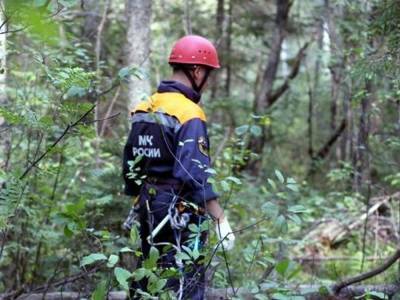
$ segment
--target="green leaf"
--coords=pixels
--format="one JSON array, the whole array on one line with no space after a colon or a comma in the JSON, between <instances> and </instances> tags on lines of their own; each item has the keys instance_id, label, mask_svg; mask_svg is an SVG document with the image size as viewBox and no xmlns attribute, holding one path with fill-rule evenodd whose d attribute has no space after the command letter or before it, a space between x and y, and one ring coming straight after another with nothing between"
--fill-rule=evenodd
<instances>
[{"instance_id":1,"label":"green leaf","mask_svg":"<svg viewBox=\"0 0 400 300\"><path fill-rule=\"evenodd\" d=\"M107 267L111 268L115 266L119 260L119 257L116 255L110 255L110 256L107 263Z\"/></svg>"},{"instance_id":2,"label":"green leaf","mask_svg":"<svg viewBox=\"0 0 400 300\"><path fill-rule=\"evenodd\" d=\"M280 171L279 170L275 170L275 174L281 184L285 183L284 182L284 177Z\"/></svg>"},{"instance_id":3,"label":"green leaf","mask_svg":"<svg viewBox=\"0 0 400 300\"><path fill-rule=\"evenodd\" d=\"M68 98L72 98L76 97L78 98L82 97L86 95L87 91L85 88L77 86L73 86L69 88L66 94L67 99Z\"/></svg>"},{"instance_id":4,"label":"green leaf","mask_svg":"<svg viewBox=\"0 0 400 300\"><path fill-rule=\"evenodd\" d=\"M262 210L266 215L268 217L271 219L275 219L278 216L279 212L279 207L273 203L271 202L265 202L261 207Z\"/></svg>"},{"instance_id":5,"label":"green leaf","mask_svg":"<svg viewBox=\"0 0 400 300\"><path fill-rule=\"evenodd\" d=\"M82 267L93 263L98 261L107 260L107 258L104 254L100 253L93 253L89 255L82 258L80 266Z\"/></svg>"},{"instance_id":6,"label":"green leaf","mask_svg":"<svg viewBox=\"0 0 400 300\"><path fill-rule=\"evenodd\" d=\"M297 184L287 184L286 187L291 190L295 192L299 192L299 189Z\"/></svg>"},{"instance_id":7,"label":"green leaf","mask_svg":"<svg viewBox=\"0 0 400 300\"><path fill-rule=\"evenodd\" d=\"M283 234L287 232L288 230L288 225L286 219L283 215L279 215L275 220L274 222L274 226L279 232Z\"/></svg>"},{"instance_id":8,"label":"green leaf","mask_svg":"<svg viewBox=\"0 0 400 300\"><path fill-rule=\"evenodd\" d=\"M276 271L282 276L284 276L286 272L288 269L290 261L287 259L285 259L281 261L275 266Z\"/></svg>"},{"instance_id":9,"label":"green leaf","mask_svg":"<svg viewBox=\"0 0 400 300\"><path fill-rule=\"evenodd\" d=\"M120 249L119 252L125 253L128 252L134 252L134 250L128 247L124 247Z\"/></svg>"},{"instance_id":10,"label":"green leaf","mask_svg":"<svg viewBox=\"0 0 400 300\"><path fill-rule=\"evenodd\" d=\"M149 271L147 269L143 268L138 268L140 269L136 269L133 273L134 274L132 274L135 280L135 281L139 281L143 279L147 274L148 276Z\"/></svg>"},{"instance_id":11,"label":"green leaf","mask_svg":"<svg viewBox=\"0 0 400 300\"><path fill-rule=\"evenodd\" d=\"M152 282L149 282L148 288L150 293L153 294L159 293L164 287L166 285L167 281L167 279L158 279Z\"/></svg>"},{"instance_id":12,"label":"green leaf","mask_svg":"<svg viewBox=\"0 0 400 300\"><path fill-rule=\"evenodd\" d=\"M133 245L136 245L139 239L139 233L138 229L136 225L133 225L130 231L130 240Z\"/></svg>"},{"instance_id":13,"label":"green leaf","mask_svg":"<svg viewBox=\"0 0 400 300\"><path fill-rule=\"evenodd\" d=\"M272 299L277 300L289 300L293 299L291 297L281 293L275 293L272 295Z\"/></svg>"},{"instance_id":14,"label":"green leaf","mask_svg":"<svg viewBox=\"0 0 400 300\"><path fill-rule=\"evenodd\" d=\"M157 261L159 257L159 253L158 249L153 246L152 246L150 250L149 257L149 258L144 261L144 267L147 269L152 269L156 267L157 265Z\"/></svg>"},{"instance_id":15,"label":"green leaf","mask_svg":"<svg viewBox=\"0 0 400 300\"><path fill-rule=\"evenodd\" d=\"M301 265L297 265L291 261L289 269L289 274L287 274L287 280L291 280L292 279L302 271L302 267Z\"/></svg>"},{"instance_id":16,"label":"green leaf","mask_svg":"<svg viewBox=\"0 0 400 300\"><path fill-rule=\"evenodd\" d=\"M240 136L241 135L242 135L248 131L249 127L249 125L243 125L239 127L238 126L235 130L235 133Z\"/></svg>"},{"instance_id":17,"label":"green leaf","mask_svg":"<svg viewBox=\"0 0 400 300\"><path fill-rule=\"evenodd\" d=\"M198 233L200 231L199 227L195 224L191 223L188 227L191 232Z\"/></svg>"},{"instance_id":18,"label":"green leaf","mask_svg":"<svg viewBox=\"0 0 400 300\"><path fill-rule=\"evenodd\" d=\"M261 136L262 132L262 130L260 126L256 125L252 125L250 128L250 131L253 136L257 137Z\"/></svg>"},{"instance_id":19,"label":"green leaf","mask_svg":"<svg viewBox=\"0 0 400 300\"><path fill-rule=\"evenodd\" d=\"M257 294L253 296L255 298L253 299L262 300L269 300L270 298L265 295L261 294Z\"/></svg>"},{"instance_id":20,"label":"green leaf","mask_svg":"<svg viewBox=\"0 0 400 300\"><path fill-rule=\"evenodd\" d=\"M63 5L63 6L68 8L72 7L77 4L77 1L79 0L58 0L59 3Z\"/></svg>"},{"instance_id":21,"label":"green leaf","mask_svg":"<svg viewBox=\"0 0 400 300\"><path fill-rule=\"evenodd\" d=\"M290 177L288 178L287 179L287 183L290 184L297 184L297 182L295 181L296 180Z\"/></svg>"},{"instance_id":22,"label":"green leaf","mask_svg":"<svg viewBox=\"0 0 400 300\"><path fill-rule=\"evenodd\" d=\"M289 212L296 213L303 213L307 212L307 210L304 206L300 205L293 205L295 206L290 206L288 209Z\"/></svg>"},{"instance_id":23,"label":"green leaf","mask_svg":"<svg viewBox=\"0 0 400 300\"><path fill-rule=\"evenodd\" d=\"M105 300L106 298L107 286L107 282L106 280L102 280L96 287L96 288L91 297L92 300Z\"/></svg>"},{"instance_id":24,"label":"green leaf","mask_svg":"<svg viewBox=\"0 0 400 300\"><path fill-rule=\"evenodd\" d=\"M187 253L183 252L180 252L175 255L176 259L178 259L183 261L187 260L185 261L190 261L191 259L191 258Z\"/></svg>"},{"instance_id":25,"label":"green leaf","mask_svg":"<svg viewBox=\"0 0 400 300\"><path fill-rule=\"evenodd\" d=\"M242 183L240 179L236 177L232 176L228 176L227 178L226 176L226 180L232 181L233 182L237 184L237 185L241 185Z\"/></svg>"},{"instance_id":26,"label":"green leaf","mask_svg":"<svg viewBox=\"0 0 400 300\"><path fill-rule=\"evenodd\" d=\"M222 190L225 192L231 191L230 190L231 186L227 181L223 180L220 182Z\"/></svg>"},{"instance_id":27,"label":"green leaf","mask_svg":"<svg viewBox=\"0 0 400 300\"><path fill-rule=\"evenodd\" d=\"M277 189L277 187L275 183L272 179L268 178L267 180L270 185L275 192Z\"/></svg>"},{"instance_id":28,"label":"green leaf","mask_svg":"<svg viewBox=\"0 0 400 300\"><path fill-rule=\"evenodd\" d=\"M164 278L170 278L177 277L179 275L179 271L175 268L166 268L168 269L163 269L161 276Z\"/></svg>"},{"instance_id":29,"label":"green leaf","mask_svg":"<svg viewBox=\"0 0 400 300\"><path fill-rule=\"evenodd\" d=\"M114 270L114 274L119 285L125 290L129 290L129 286L128 281L132 276L132 273L131 273L125 269L118 267L117 266Z\"/></svg>"},{"instance_id":30,"label":"green leaf","mask_svg":"<svg viewBox=\"0 0 400 300\"><path fill-rule=\"evenodd\" d=\"M33 3L35 7L39 7L43 6L46 2L46 0L34 0Z\"/></svg>"},{"instance_id":31,"label":"green leaf","mask_svg":"<svg viewBox=\"0 0 400 300\"><path fill-rule=\"evenodd\" d=\"M217 171L216 170L211 168L207 168L205 171L205 172L213 175L217 174Z\"/></svg>"},{"instance_id":32,"label":"green leaf","mask_svg":"<svg viewBox=\"0 0 400 300\"><path fill-rule=\"evenodd\" d=\"M128 67L124 67L120 69L118 73L118 77L121 79L125 79L130 76L130 68Z\"/></svg>"},{"instance_id":33,"label":"green leaf","mask_svg":"<svg viewBox=\"0 0 400 300\"><path fill-rule=\"evenodd\" d=\"M299 225L301 225L301 221L302 222L300 217L298 215L294 214L289 214L288 217L290 219L296 224Z\"/></svg>"}]
</instances>

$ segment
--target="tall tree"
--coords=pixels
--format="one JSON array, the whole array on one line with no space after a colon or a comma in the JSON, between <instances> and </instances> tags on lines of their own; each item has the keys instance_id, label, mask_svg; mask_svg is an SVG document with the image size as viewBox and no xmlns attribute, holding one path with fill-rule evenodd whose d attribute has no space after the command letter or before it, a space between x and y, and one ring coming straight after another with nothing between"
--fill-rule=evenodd
<instances>
[{"instance_id":1,"label":"tall tree","mask_svg":"<svg viewBox=\"0 0 400 300\"><path fill-rule=\"evenodd\" d=\"M307 42L298 52L294 60L293 65L291 70L281 85L274 89L274 83L277 78L282 49L282 44L286 36L289 22L289 14L293 1L291 0L276 0L276 11L274 32L273 32L270 49L268 56L267 64L262 77L260 87L255 97L254 108L254 113L257 115L261 115L265 114L267 109L276 103L276 102L286 91L289 87L291 80L297 76L302 59L308 46ZM250 148L254 153L262 154L265 142L266 136L265 130L263 129L261 136L252 140L250 144ZM259 173L262 161L259 159L249 163L248 167L255 175Z\"/></svg>"},{"instance_id":2,"label":"tall tree","mask_svg":"<svg viewBox=\"0 0 400 300\"><path fill-rule=\"evenodd\" d=\"M82 7L84 11L85 18L83 23L82 32L82 39L90 44L94 59L92 60L91 68L95 70L99 80L101 80L101 68L100 70L101 61L106 59L103 44L103 37L106 25L107 25L107 18L110 8L111 0L98 1L90 0L84 0ZM106 99L98 99L92 100L96 101L95 116L95 120L107 119L113 110L114 102ZM106 121L101 121L95 122L95 128L98 136L110 135L110 131L106 125L109 123Z\"/></svg>"},{"instance_id":3,"label":"tall tree","mask_svg":"<svg viewBox=\"0 0 400 300\"><path fill-rule=\"evenodd\" d=\"M126 7L125 5L127 21L127 36L125 48L125 61L126 65L137 67L141 67L145 73L149 71L150 37L150 27L152 4L152 0L126 0ZM140 79L136 77L132 77L128 85L128 107L130 108L134 107L137 103L150 93L150 81L145 77Z\"/></svg>"},{"instance_id":4,"label":"tall tree","mask_svg":"<svg viewBox=\"0 0 400 300\"><path fill-rule=\"evenodd\" d=\"M3 5L3 1L1 1L0 6L1 6L0 19L0 24L2 24L0 27L0 107L7 105L6 82L7 75L6 60L7 55L6 41L6 37L7 25L6 16L2 13L5 11ZM8 156L10 152L9 150L10 146L10 137L7 131L5 120L0 116L0 153L5 154L5 156ZM9 157L0 157L0 168L8 169Z\"/></svg>"}]
</instances>

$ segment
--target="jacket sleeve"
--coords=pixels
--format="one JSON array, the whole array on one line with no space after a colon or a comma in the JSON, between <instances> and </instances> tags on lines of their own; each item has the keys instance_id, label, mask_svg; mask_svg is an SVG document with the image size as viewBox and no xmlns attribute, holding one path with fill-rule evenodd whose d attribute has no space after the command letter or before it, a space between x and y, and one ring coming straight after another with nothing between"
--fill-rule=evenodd
<instances>
[{"instance_id":1,"label":"jacket sleeve","mask_svg":"<svg viewBox=\"0 0 400 300\"><path fill-rule=\"evenodd\" d=\"M133 172L137 165L132 167L131 166L136 158L133 156L132 147L132 139L133 129L129 134L129 136L124 148L123 159L123 167L122 165L123 172L123 176L125 184L124 193L129 196L136 196L139 194L140 190L140 185L139 185L135 182L135 178L130 178L133 177L128 174Z\"/></svg>"},{"instance_id":2,"label":"jacket sleeve","mask_svg":"<svg viewBox=\"0 0 400 300\"><path fill-rule=\"evenodd\" d=\"M201 204L207 201L217 198L219 196L213 190L212 185L206 181L210 174L207 170L210 166L209 149L209 141L205 122L198 118L194 118L184 123L178 131L177 135L175 159L173 170L173 176L182 182L189 190L189 198L197 204Z\"/></svg>"}]
</instances>

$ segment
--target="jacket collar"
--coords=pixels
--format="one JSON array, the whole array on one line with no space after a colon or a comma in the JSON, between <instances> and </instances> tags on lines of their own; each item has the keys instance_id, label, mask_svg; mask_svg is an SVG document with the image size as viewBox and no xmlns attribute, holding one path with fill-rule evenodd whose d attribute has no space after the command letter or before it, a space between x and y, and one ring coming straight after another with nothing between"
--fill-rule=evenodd
<instances>
[{"instance_id":1,"label":"jacket collar","mask_svg":"<svg viewBox=\"0 0 400 300\"><path fill-rule=\"evenodd\" d=\"M199 102L201 98L201 94L195 91L191 88L177 81L169 80L163 80L159 85L157 90L159 93L172 92L176 92L181 93L186 97L193 101L193 102L197 103Z\"/></svg>"}]
</instances>

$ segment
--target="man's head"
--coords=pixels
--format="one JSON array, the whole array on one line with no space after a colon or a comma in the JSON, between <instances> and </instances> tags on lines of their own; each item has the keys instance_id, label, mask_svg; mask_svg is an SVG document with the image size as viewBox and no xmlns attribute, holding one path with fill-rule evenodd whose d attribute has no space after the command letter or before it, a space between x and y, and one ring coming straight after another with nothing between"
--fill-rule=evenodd
<instances>
[{"instance_id":1,"label":"man's head","mask_svg":"<svg viewBox=\"0 0 400 300\"><path fill-rule=\"evenodd\" d=\"M173 78L182 81L188 81L187 83L191 85L194 90L200 93L206 85L207 80L211 71L220 68L217 50L211 42L201 36L189 35L178 40L175 44L171 52L169 59L169 64L173 67L174 73Z\"/></svg>"}]
</instances>

